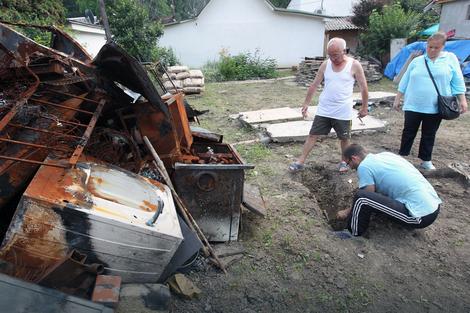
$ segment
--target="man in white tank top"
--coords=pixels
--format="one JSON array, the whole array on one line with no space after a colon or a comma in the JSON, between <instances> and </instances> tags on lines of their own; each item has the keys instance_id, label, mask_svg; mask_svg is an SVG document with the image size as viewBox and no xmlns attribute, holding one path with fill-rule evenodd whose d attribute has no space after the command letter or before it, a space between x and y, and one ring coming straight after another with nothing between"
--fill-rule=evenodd
<instances>
[{"instance_id":1,"label":"man in white tank top","mask_svg":"<svg viewBox=\"0 0 470 313\"><path fill-rule=\"evenodd\" d=\"M366 80L363 69L360 62L346 55L346 42L341 38L332 38L328 43L327 47L328 59L322 63L313 82L309 88L304 102L302 108L302 114L304 118L307 116L308 107L321 82L325 81L324 88L320 96L316 114L309 135L304 144L301 156L297 160L289 166L289 170L295 172L303 169L306 159L313 148L319 136L328 134L332 127L335 131L341 144L341 156L349 143L353 113L353 102L352 97L354 82L357 81L360 88L362 101L362 106L357 117L365 117L368 113L368 89ZM340 172L344 172L348 170L348 165L342 158L339 167Z\"/></svg>"}]
</instances>

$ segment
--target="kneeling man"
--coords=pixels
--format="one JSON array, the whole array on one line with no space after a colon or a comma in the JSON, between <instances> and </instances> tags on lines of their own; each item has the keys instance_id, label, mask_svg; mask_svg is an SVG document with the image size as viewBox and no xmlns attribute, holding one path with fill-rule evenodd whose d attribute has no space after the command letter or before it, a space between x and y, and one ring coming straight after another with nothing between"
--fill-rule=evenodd
<instances>
[{"instance_id":1,"label":"kneeling man","mask_svg":"<svg viewBox=\"0 0 470 313\"><path fill-rule=\"evenodd\" d=\"M385 214L395 221L413 228L425 228L435 221L439 213L439 207L442 202L432 186L414 166L402 157L390 152L384 152L376 154L367 153L363 147L357 144L352 144L344 150L344 158L350 167L357 170L360 190L355 195L352 207L338 212L337 219L348 219L348 227L353 236L361 236L368 227L371 213L378 212Z\"/></svg>"}]
</instances>

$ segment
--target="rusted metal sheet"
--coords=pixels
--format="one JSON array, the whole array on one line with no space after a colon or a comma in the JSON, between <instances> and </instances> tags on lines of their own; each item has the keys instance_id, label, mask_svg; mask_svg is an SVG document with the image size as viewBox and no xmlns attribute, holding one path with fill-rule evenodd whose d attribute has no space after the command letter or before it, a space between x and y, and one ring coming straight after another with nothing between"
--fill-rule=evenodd
<instances>
[{"instance_id":1,"label":"rusted metal sheet","mask_svg":"<svg viewBox=\"0 0 470 313\"><path fill-rule=\"evenodd\" d=\"M142 136L147 136L167 168L172 168L175 162L181 162L190 163L199 161L197 156L192 155L190 150L193 140L189 125L184 108L183 95L178 93L166 102L169 103L169 118L160 111L147 103L140 103L135 107L137 122Z\"/></svg>"},{"instance_id":2,"label":"rusted metal sheet","mask_svg":"<svg viewBox=\"0 0 470 313\"><path fill-rule=\"evenodd\" d=\"M25 64L30 54L35 51L47 55L54 55L63 58L69 58L72 63L76 66L83 67L92 60L91 56L74 40L70 36L58 29L52 26L39 26L17 23L8 23L0 20L0 37L2 42L2 46L13 54ZM39 44L8 27L7 24L33 28L42 29L49 31L53 34L52 39L52 49Z\"/></svg>"},{"instance_id":3,"label":"rusted metal sheet","mask_svg":"<svg viewBox=\"0 0 470 313\"><path fill-rule=\"evenodd\" d=\"M135 92L142 94L150 103L152 105L167 116L169 116L168 108L163 102L158 92L141 64L134 58L127 54L124 50L114 43L108 43L103 46L92 63L97 66L98 76L106 77L107 79L118 82Z\"/></svg>"},{"instance_id":4,"label":"rusted metal sheet","mask_svg":"<svg viewBox=\"0 0 470 313\"><path fill-rule=\"evenodd\" d=\"M206 144L198 143L193 145L196 154L206 154L208 150L212 151L211 155L219 155L230 156L233 160L232 164L185 164L175 163L174 181L178 193L189 209L201 229L209 240L220 242L224 241L237 240L241 213L240 207L243 193L244 175L244 170L254 168L253 165L246 164L236 151L229 144L214 143Z\"/></svg>"},{"instance_id":5,"label":"rusted metal sheet","mask_svg":"<svg viewBox=\"0 0 470 313\"><path fill-rule=\"evenodd\" d=\"M182 240L182 236L170 190L166 186L114 167L88 163L78 163L76 168L65 169L42 166L29 185L22 198L0 249L0 258L13 265L14 271L10 274L26 280L36 281L60 260L65 258L72 249L85 253L89 262L103 264L106 274L120 275L124 282L156 282L172 257ZM145 223L152 218L157 208L158 199L164 200L164 208L153 226L149 226Z\"/></svg>"}]
</instances>

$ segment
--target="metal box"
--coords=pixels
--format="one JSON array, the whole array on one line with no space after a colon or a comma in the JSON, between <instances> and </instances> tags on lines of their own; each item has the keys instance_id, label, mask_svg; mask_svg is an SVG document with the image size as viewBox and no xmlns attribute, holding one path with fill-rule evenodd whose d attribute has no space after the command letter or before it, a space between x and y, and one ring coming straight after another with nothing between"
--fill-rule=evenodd
<instances>
[{"instance_id":1,"label":"metal box","mask_svg":"<svg viewBox=\"0 0 470 313\"><path fill-rule=\"evenodd\" d=\"M237 240L240 221L241 205L244 181L244 170L254 168L254 166L245 163L233 147L228 144L220 143L194 143L192 147L195 153L203 153L210 150L216 153L227 153L233 156L234 164L191 164L175 163L174 180L176 190L188 208L190 212L209 241L221 242Z\"/></svg>"}]
</instances>

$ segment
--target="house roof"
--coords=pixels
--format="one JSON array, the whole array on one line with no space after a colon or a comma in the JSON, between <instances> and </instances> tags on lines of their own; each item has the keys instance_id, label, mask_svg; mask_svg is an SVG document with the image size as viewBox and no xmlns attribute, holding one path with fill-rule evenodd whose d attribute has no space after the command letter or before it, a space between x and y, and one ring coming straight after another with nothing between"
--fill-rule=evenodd
<instances>
[{"instance_id":1,"label":"house roof","mask_svg":"<svg viewBox=\"0 0 470 313\"><path fill-rule=\"evenodd\" d=\"M102 29L103 28L101 24L97 23L93 24L85 17L75 17L73 18L67 18L67 22L71 24L81 25L84 26L98 29ZM95 18L96 20L96 17Z\"/></svg>"},{"instance_id":2,"label":"house roof","mask_svg":"<svg viewBox=\"0 0 470 313\"><path fill-rule=\"evenodd\" d=\"M361 28L357 26L351 22L351 17L334 17L336 18L327 19L325 25L325 30L327 31L348 30L357 30Z\"/></svg>"},{"instance_id":3,"label":"house roof","mask_svg":"<svg viewBox=\"0 0 470 313\"><path fill-rule=\"evenodd\" d=\"M332 18L335 16L332 16L321 14L306 12L307 11L295 10L287 9L275 7L269 0L263 0L269 7L271 10L276 12L283 13L298 15L308 16L320 18ZM206 4L196 16L190 19L179 21L174 22L164 23L165 26L169 26L177 24L185 23L189 21L195 20L207 6L210 2L209 0Z\"/></svg>"}]
</instances>

